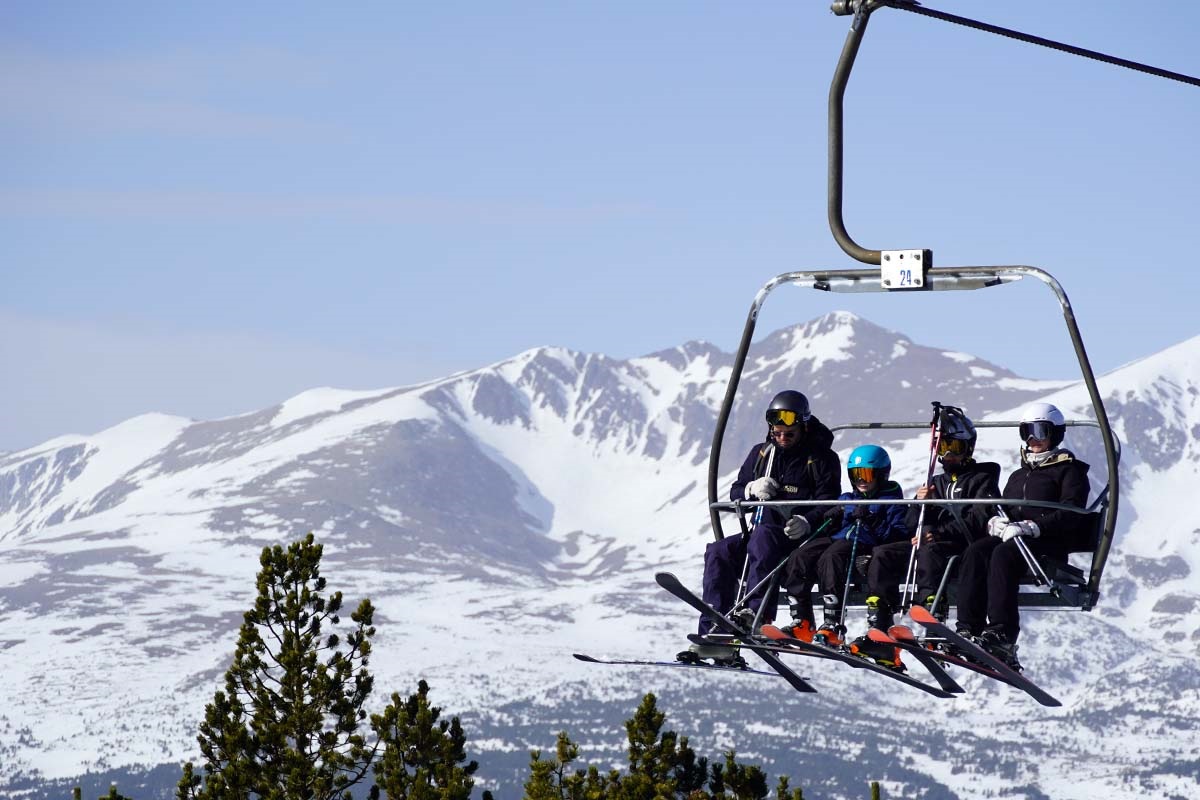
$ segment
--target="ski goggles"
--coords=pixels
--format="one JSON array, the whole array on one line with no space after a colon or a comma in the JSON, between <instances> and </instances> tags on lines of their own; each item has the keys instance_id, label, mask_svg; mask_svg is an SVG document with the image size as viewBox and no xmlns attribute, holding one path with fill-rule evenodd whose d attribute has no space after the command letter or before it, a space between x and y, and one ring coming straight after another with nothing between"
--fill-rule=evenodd
<instances>
[{"instance_id":1,"label":"ski goggles","mask_svg":"<svg viewBox=\"0 0 1200 800\"><path fill-rule=\"evenodd\" d=\"M1022 422L1019 426L1019 434L1022 442L1027 442L1032 439L1051 441L1054 425L1048 421L1041 420L1031 422Z\"/></svg>"},{"instance_id":2,"label":"ski goggles","mask_svg":"<svg viewBox=\"0 0 1200 800\"><path fill-rule=\"evenodd\" d=\"M881 476L882 470L872 467L852 467L847 470L851 483L857 483L861 482L870 483L874 482L878 476Z\"/></svg>"},{"instance_id":3,"label":"ski goggles","mask_svg":"<svg viewBox=\"0 0 1200 800\"><path fill-rule=\"evenodd\" d=\"M769 424L774 425L792 426L803 420L797 412L792 410L775 409L770 410L766 414L766 419Z\"/></svg>"},{"instance_id":4,"label":"ski goggles","mask_svg":"<svg viewBox=\"0 0 1200 800\"><path fill-rule=\"evenodd\" d=\"M939 439L937 452L939 456L952 455L964 456L968 454L969 444L968 440L942 438Z\"/></svg>"}]
</instances>

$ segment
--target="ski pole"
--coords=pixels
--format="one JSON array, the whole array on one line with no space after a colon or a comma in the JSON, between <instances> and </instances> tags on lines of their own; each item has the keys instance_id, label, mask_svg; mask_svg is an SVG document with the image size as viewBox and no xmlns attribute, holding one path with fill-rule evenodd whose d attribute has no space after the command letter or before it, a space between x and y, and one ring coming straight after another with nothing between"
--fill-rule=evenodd
<instances>
[{"instance_id":1,"label":"ski pole","mask_svg":"<svg viewBox=\"0 0 1200 800\"><path fill-rule=\"evenodd\" d=\"M844 630L845 626L844 623L852 576L855 568L855 559L859 532L861 524L861 520L856 520L854 527L850 535L852 543L849 562L839 618L839 626Z\"/></svg>"},{"instance_id":2,"label":"ski pole","mask_svg":"<svg viewBox=\"0 0 1200 800\"><path fill-rule=\"evenodd\" d=\"M1023 536L1014 536L1013 540L1018 551L1022 556L1039 586L1049 586L1053 594L1058 595L1058 587L1049 578L1031 551ZM1010 519L1002 506L997 505L996 507L1002 519L1008 520Z\"/></svg>"},{"instance_id":3,"label":"ski pole","mask_svg":"<svg viewBox=\"0 0 1200 800\"><path fill-rule=\"evenodd\" d=\"M739 581L734 607L741 605L745 600L747 596L745 592L748 574L749 556L749 535L745 536L745 552L743 560L743 567ZM772 441L768 454L764 473L762 477L771 477L776 447ZM765 508L759 505L755 514L754 526L757 527L761 522Z\"/></svg>"},{"instance_id":4,"label":"ski pole","mask_svg":"<svg viewBox=\"0 0 1200 800\"><path fill-rule=\"evenodd\" d=\"M926 506L922 505L919 510L916 531L916 539L910 552L910 556L905 578L904 589L901 598L901 610L907 609L911 605L910 600L915 601L915 572L917 560L917 554L921 545L923 534L923 526ZM931 421L931 437L930 454L926 476L925 486L931 486L941 435L941 425L942 405L937 401L932 401L933 417Z\"/></svg>"},{"instance_id":5,"label":"ski pole","mask_svg":"<svg viewBox=\"0 0 1200 800\"><path fill-rule=\"evenodd\" d=\"M828 519L820 526L805 537L803 541L776 566L767 576L748 592L740 602L736 603L732 611L737 611L742 604L747 602L752 597L772 581L791 558L793 554L809 544L828 527L833 519ZM762 605L754 620L756 626L762 613Z\"/></svg>"}]
</instances>

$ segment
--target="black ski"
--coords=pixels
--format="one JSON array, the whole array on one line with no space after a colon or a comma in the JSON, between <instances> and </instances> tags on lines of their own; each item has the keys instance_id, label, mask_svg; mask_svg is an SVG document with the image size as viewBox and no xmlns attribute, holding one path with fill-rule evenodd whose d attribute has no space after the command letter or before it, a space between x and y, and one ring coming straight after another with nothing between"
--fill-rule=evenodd
<instances>
[{"instance_id":1,"label":"black ski","mask_svg":"<svg viewBox=\"0 0 1200 800\"><path fill-rule=\"evenodd\" d=\"M784 677L776 672L729 665L720 665L704 663L688 663L676 661L629 660L613 659L600 659L584 654L574 653L573 658L588 663L612 665L697 668L778 678Z\"/></svg>"},{"instance_id":2,"label":"black ski","mask_svg":"<svg viewBox=\"0 0 1200 800\"><path fill-rule=\"evenodd\" d=\"M926 692L940 698L951 698L955 696L943 689L925 683L898 671L877 664L870 660L833 647L804 641L790 636L773 625L764 625L761 630L765 636L790 648L794 652L802 654L818 654L838 660L856 669L863 669L885 675L900 682ZM749 649L755 649L755 644L743 644Z\"/></svg>"},{"instance_id":3,"label":"black ski","mask_svg":"<svg viewBox=\"0 0 1200 800\"><path fill-rule=\"evenodd\" d=\"M688 589L671 573L661 572L656 574L656 582L663 588L701 613L709 617L718 628L725 632L736 636L743 641L750 638L749 634L725 616L717 611ZM817 690L772 653L755 650L756 654L795 689L801 692L811 693Z\"/></svg>"},{"instance_id":4,"label":"black ski","mask_svg":"<svg viewBox=\"0 0 1200 800\"><path fill-rule=\"evenodd\" d=\"M929 673L943 690L955 694L966 692L945 670L936 658L931 655L925 648L912 644L875 628L869 628L867 635L872 641L897 647L911 654Z\"/></svg>"},{"instance_id":5,"label":"black ski","mask_svg":"<svg viewBox=\"0 0 1200 800\"><path fill-rule=\"evenodd\" d=\"M834 660L839 660L834 656L825 652L798 651L794 648L782 643L777 644L769 640L764 641L761 636L751 643L757 648L767 652L792 654ZM687 636L688 640L696 644L709 645L742 646L743 640L724 634L716 634L702 635L693 633Z\"/></svg>"},{"instance_id":6,"label":"black ski","mask_svg":"<svg viewBox=\"0 0 1200 800\"><path fill-rule=\"evenodd\" d=\"M925 628L927 634L942 638L972 660L987 667L1004 676L1005 682L1025 692L1043 705L1053 707L1062 706L1061 702L1000 660L989 653L972 641L962 636L938 620L922 606L913 606L910 610L911 619Z\"/></svg>"},{"instance_id":7,"label":"black ski","mask_svg":"<svg viewBox=\"0 0 1200 800\"><path fill-rule=\"evenodd\" d=\"M961 667L1004 683L1009 683L1008 678L992 669L957 655L951 654L939 649L935 649L927 642L917 638L909 627L901 625L896 625L891 627L887 633L903 649L910 650L918 647L922 652L944 664ZM868 634L875 638L874 634Z\"/></svg>"}]
</instances>

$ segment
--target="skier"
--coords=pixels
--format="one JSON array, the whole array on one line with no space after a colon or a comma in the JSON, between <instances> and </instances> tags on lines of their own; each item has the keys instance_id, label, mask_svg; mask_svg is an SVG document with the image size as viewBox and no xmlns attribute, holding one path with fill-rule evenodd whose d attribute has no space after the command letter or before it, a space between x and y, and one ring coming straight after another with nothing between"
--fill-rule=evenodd
<instances>
[{"instance_id":1,"label":"skier","mask_svg":"<svg viewBox=\"0 0 1200 800\"><path fill-rule=\"evenodd\" d=\"M885 631L891 627L899 601L898 585L906 579L911 560L915 557L916 603L923 605L942 620L946 617L945 597L935 609L934 602L938 585L951 557L962 554L971 542L988 538L987 523L995 509L984 505L927 507L922 521L920 507L912 506L907 509L906 527L912 534L910 540L880 545L873 550L867 573L867 617L869 626ZM943 471L934 477L932 483L917 490L916 499L939 499L995 498L1000 495L999 485L1000 465L993 462L976 462L973 457L977 434L973 423L958 407L942 406L936 457ZM880 662L899 660L896 647L870 640L865 634L851 643L851 651ZM920 545L915 552L918 522L923 522Z\"/></svg>"},{"instance_id":2,"label":"skier","mask_svg":"<svg viewBox=\"0 0 1200 800\"><path fill-rule=\"evenodd\" d=\"M831 448L833 433L811 413L808 400L800 391L788 390L776 394L764 415L768 426L766 442L753 446L730 490L731 500L834 500L840 491L840 459ZM737 601L739 581L745 568L746 587L753 588L764 580L820 521L826 507L798 507L799 513L789 519L776 508L762 506L748 537L740 533L711 543L706 548L702 599L724 614L732 609ZM764 601L763 622L773 621L777 592L772 589L764 599L762 593L747 598L747 604L737 616L747 626ZM695 662L704 657L722 661L736 658L734 648L710 645L695 645L677 655L677 660ZM697 629L702 636L711 630L712 622L702 615Z\"/></svg>"},{"instance_id":3,"label":"skier","mask_svg":"<svg viewBox=\"0 0 1200 800\"><path fill-rule=\"evenodd\" d=\"M780 582L788 595L792 624L786 631L796 638L838 646L842 645L845 630L842 620L843 596L853 562L877 546L904 539L906 511L904 505L846 505L838 509L842 527L831 536L816 538L792 554L782 572ZM839 496L838 500L903 499L903 493L899 485L890 479L891 460L886 450L876 445L864 445L854 449L849 456L847 472L852 490ZM824 622L814 633L815 622L810 593L815 578L822 594Z\"/></svg>"},{"instance_id":4,"label":"skier","mask_svg":"<svg viewBox=\"0 0 1200 800\"><path fill-rule=\"evenodd\" d=\"M1018 603L1019 582L1028 568L1014 539L1021 537L1034 555L1051 555L1065 560L1070 551L1080 549L1087 532L1088 516L1067 511L1034 507L1004 506L1006 513L990 517L987 528L990 535L968 546L961 560L957 629L961 636L974 637L983 648L1019 672L1016 643L1020 630ZM1061 447L1066 429L1063 413L1055 406L1045 402L1031 404L1020 417L1021 466L1011 474L1001 495L1005 498L1047 501L1085 507L1089 493L1088 464L1077 459L1071 451Z\"/></svg>"}]
</instances>

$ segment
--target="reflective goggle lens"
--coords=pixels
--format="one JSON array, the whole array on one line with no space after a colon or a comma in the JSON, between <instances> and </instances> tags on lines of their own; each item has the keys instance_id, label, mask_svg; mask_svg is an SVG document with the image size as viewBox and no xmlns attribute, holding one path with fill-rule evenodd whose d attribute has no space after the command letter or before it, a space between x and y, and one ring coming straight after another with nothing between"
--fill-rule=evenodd
<instances>
[{"instance_id":1,"label":"reflective goggle lens","mask_svg":"<svg viewBox=\"0 0 1200 800\"><path fill-rule=\"evenodd\" d=\"M938 451L938 455L966 455L968 448L968 441L959 439L948 439L944 438L939 440Z\"/></svg>"},{"instance_id":2,"label":"reflective goggle lens","mask_svg":"<svg viewBox=\"0 0 1200 800\"><path fill-rule=\"evenodd\" d=\"M855 483L860 482L874 482L876 475L876 469L871 467L853 467L848 470L850 480Z\"/></svg>"},{"instance_id":3,"label":"reflective goggle lens","mask_svg":"<svg viewBox=\"0 0 1200 800\"><path fill-rule=\"evenodd\" d=\"M1031 422L1020 423L1019 428L1019 434L1022 442L1028 442L1031 438L1041 440L1051 440L1053 427L1051 423L1047 421L1035 421Z\"/></svg>"},{"instance_id":4,"label":"reflective goggle lens","mask_svg":"<svg viewBox=\"0 0 1200 800\"><path fill-rule=\"evenodd\" d=\"M767 420L770 424L775 425L792 426L797 423L799 416L796 411L788 410L772 410L767 412Z\"/></svg>"}]
</instances>

